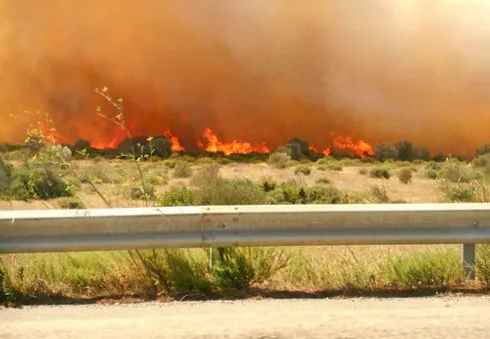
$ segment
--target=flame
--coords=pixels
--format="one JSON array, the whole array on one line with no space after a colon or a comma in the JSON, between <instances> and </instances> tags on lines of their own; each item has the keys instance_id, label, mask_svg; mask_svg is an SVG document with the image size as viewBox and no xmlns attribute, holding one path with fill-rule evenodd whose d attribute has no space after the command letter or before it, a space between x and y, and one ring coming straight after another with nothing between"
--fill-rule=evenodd
<instances>
[{"instance_id":1,"label":"flame","mask_svg":"<svg viewBox=\"0 0 490 339\"><path fill-rule=\"evenodd\" d=\"M45 136L44 141L45 145L47 146L51 146L54 144L66 143L67 144L71 143L69 139L60 134L54 127L46 123L38 122L36 128Z\"/></svg>"},{"instance_id":2,"label":"flame","mask_svg":"<svg viewBox=\"0 0 490 339\"><path fill-rule=\"evenodd\" d=\"M309 145L309 150L312 152L316 153L320 153L316 147L312 144Z\"/></svg>"},{"instance_id":3,"label":"flame","mask_svg":"<svg viewBox=\"0 0 490 339\"><path fill-rule=\"evenodd\" d=\"M322 151L322 155L323 153L325 157L329 157L331 154L331 149L329 145L328 147L327 147L323 150Z\"/></svg>"},{"instance_id":4,"label":"flame","mask_svg":"<svg viewBox=\"0 0 490 339\"><path fill-rule=\"evenodd\" d=\"M116 149L119 144L125 139L128 137L127 131L122 127L118 125L116 125L112 139L108 141L99 140L93 141L91 142L91 146L96 149Z\"/></svg>"},{"instance_id":5,"label":"flame","mask_svg":"<svg viewBox=\"0 0 490 339\"><path fill-rule=\"evenodd\" d=\"M180 143L179 138L173 135L169 129L167 129L166 131L165 129L164 135L166 138L171 140L172 144L171 148L173 152L180 152L185 151L185 149Z\"/></svg>"},{"instance_id":6,"label":"flame","mask_svg":"<svg viewBox=\"0 0 490 339\"><path fill-rule=\"evenodd\" d=\"M210 128L207 128L201 136L207 140L206 146L201 140L197 142L198 147L212 153L222 152L226 155L235 154L246 154L254 152L261 153L270 153L270 150L266 144L264 143L254 146L249 143L240 141L234 140L230 143L223 144Z\"/></svg>"},{"instance_id":7,"label":"flame","mask_svg":"<svg viewBox=\"0 0 490 339\"><path fill-rule=\"evenodd\" d=\"M351 150L355 154L363 158L367 155L374 155L374 150L372 146L363 140L359 140L354 142L351 137L347 136L334 136L333 142L333 146L338 149L344 149Z\"/></svg>"}]
</instances>

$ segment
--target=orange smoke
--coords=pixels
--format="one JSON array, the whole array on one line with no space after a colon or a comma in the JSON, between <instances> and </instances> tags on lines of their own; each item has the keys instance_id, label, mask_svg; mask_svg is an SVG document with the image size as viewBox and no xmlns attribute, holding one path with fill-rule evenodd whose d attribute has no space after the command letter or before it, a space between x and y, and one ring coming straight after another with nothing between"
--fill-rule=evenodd
<instances>
[{"instance_id":1,"label":"orange smoke","mask_svg":"<svg viewBox=\"0 0 490 339\"><path fill-rule=\"evenodd\" d=\"M197 142L198 147L203 150L214 153L218 152L222 152L226 155L235 154L248 154L253 152L262 153L270 153L270 149L264 144L256 145L252 145L247 142L243 142L235 140L229 143L223 143L218 140L218 138L211 129L207 128L203 134L202 137L208 141L205 145L201 140Z\"/></svg>"},{"instance_id":2,"label":"orange smoke","mask_svg":"<svg viewBox=\"0 0 490 339\"><path fill-rule=\"evenodd\" d=\"M257 148L265 141L271 150L284 145L294 136L319 145L328 144L324 136L330 133L352 136L374 143L408 140L435 153L473 154L475 149L489 141L490 112L490 44L490 7L487 1L399 1L377 0L370 1L314 0L303 2L288 0L154 0L136 1L91 0L79 1L55 0L0 0L0 142L23 142L28 118L13 120L7 117L25 110L47 112L52 116L59 133L72 143L82 137L98 147L113 147L122 137L110 122L100 118L93 110L103 101L93 90L107 85L115 96L124 98L124 114L128 121L138 121L134 136L160 135L168 128L178 139L174 146L192 150L196 137L210 126L220 136L222 146L206 144L205 148L224 147L229 140L247 140L235 146L240 153ZM369 154L367 147L353 143L359 152ZM340 140L339 144L350 144L349 140Z\"/></svg>"}]
</instances>

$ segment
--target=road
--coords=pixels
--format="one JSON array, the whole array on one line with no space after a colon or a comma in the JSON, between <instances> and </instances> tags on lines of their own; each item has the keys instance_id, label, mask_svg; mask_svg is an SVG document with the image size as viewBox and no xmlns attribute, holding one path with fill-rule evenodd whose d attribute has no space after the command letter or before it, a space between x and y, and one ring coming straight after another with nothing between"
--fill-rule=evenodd
<instances>
[{"instance_id":1,"label":"road","mask_svg":"<svg viewBox=\"0 0 490 339\"><path fill-rule=\"evenodd\" d=\"M428 338L488 338L490 331L490 297L436 297L432 298L369 299L327 299L219 301L199 302L152 303L113 305L47 306L24 307L19 309L0 309L0 339L19 338L115 338L119 339L136 338L261 338Z\"/></svg>"}]
</instances>

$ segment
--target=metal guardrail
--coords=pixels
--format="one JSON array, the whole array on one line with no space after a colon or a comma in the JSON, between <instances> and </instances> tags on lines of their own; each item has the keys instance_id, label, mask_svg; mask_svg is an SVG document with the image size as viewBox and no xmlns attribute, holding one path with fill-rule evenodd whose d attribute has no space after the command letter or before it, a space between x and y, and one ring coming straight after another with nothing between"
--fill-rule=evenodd
<instances>
[{"instance_id":1,"label":"metal guardrail","mask_svg":"<svg viewBox=\"0 0 490 339\"><path fill-rule=\"evenodd\" d=\"M161 208L97 209L85 210L0 211L0 253L18 253L111 250L160 248L275 246L333 245L432 244L464 244L463 263L468 274L474 275L475 244L490 242L490 204L397 204L391 205L307 205L239 206L173 207Z\"/></svg>"}]
</instances>

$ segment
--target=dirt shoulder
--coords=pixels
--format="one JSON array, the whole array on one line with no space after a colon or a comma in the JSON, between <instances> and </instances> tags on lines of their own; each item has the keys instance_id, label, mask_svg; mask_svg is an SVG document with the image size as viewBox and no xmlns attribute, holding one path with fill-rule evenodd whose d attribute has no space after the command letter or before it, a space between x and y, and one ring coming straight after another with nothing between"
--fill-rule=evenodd
<instances>
[{"instance_id":1,"label":"dirt shoulder","mask_svg":"<svg viewBox=\"0 0 490 339\"><path fill-rule=\"evenodd\" d=\"M348 338L481 338L488 337L490 326L488 319L490 312L490 297L463 297L335 299L314 300L310 299L226 301L151 303L118 305L40 306L11 309L0 309L0 338L100 338L117 337L121 339L130 338L323 338L327 337Z\"/></svg>"}]
</instances>

